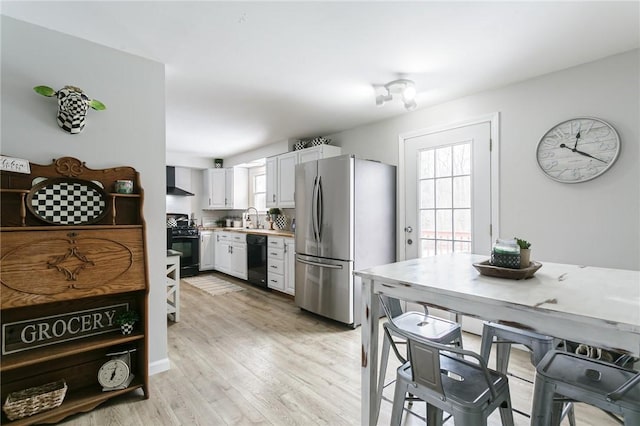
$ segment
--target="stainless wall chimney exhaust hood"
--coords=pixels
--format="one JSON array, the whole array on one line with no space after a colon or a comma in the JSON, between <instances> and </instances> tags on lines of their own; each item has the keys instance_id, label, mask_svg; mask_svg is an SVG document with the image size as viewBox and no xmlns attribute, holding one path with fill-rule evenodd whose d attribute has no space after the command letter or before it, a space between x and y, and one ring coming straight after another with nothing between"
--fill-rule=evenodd
<instances>
[{"instance_id":1,"label":"stainless wall chimney exhaust hood","mask_svg":"<svg viewBox=\"0 0 640 426\"><path fill-rule=\"evenodd\" d=\"M180 188L176 186L176 178L175 167L171 166L166 166L166 180L167 190L166 195L189 196L194 196L194 194L190 192Z\"/></svg>"}]
</instances>

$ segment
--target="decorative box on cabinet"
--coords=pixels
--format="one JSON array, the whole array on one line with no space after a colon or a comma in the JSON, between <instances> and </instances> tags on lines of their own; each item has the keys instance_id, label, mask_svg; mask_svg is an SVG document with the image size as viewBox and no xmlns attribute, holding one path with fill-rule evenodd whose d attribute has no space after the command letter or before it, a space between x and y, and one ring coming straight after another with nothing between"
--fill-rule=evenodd
<instances>
[{"instance_id":1,"label":"decorative box on cabinet","mask_svg":"<svg viewBox=\"0 0 640 426\"><path fill-rule=\"evenodd\" d=\"M63 157L46 166L30 163L31 174L4 172L0 173L0 236L2 243L0 249L2 348L0 367L1 397L3 402L9 393L64 379L68 387L65 399L59 407L11 422L2 413L1 424L54 423L72 414L88 411L111 398L140 388L148 399L148 279L144 220L142 216L143 192L138 174L131 166L93 170L75 158ZM107 354L124 350L132 350L131 369L135 377L125 389L103 392L96 375L101 365L110 359ZM45 195L62 191L78 197L88 194L95 211L77 217L72 214L83 201L59 201L54 215L44 214ZM118 311L136 310L140 319L131 335L122 335L114 320ZM113 193L116 180L131 180L135 186L132 194Z\"/></svg>"}]
</instances>

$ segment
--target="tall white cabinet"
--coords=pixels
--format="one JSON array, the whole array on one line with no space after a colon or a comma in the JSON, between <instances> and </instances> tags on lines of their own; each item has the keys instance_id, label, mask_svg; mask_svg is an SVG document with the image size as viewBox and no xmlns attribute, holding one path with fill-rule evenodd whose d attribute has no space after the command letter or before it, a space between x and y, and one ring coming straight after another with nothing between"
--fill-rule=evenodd
<instances>
[{"instance_id":1,"label":"tall white cabinet","mask_svg":"<svg viewBox=\"0 0 640 426\"><path fill-rule=\"evenodd\" d=\"M205 196L203 209L244 209L248 208L248 169L241 167L233 167L231 168L212 168L204 171L203 186Z\"/></svg>"},{"instance_id":2,"label":"tall white cabinet","mask_svg":"<svg viewBox=\"0 0 640 426\"><path fill-rule=\"evenodd\" d=\"M274 157L267 158L266 163L267 187L267 207L293 208L295 207L294 195L295 189L295 166L301 163L341 155L342 151L340 147L325 144L300 150L288 152Z\"/></svg>"}]
</instances>

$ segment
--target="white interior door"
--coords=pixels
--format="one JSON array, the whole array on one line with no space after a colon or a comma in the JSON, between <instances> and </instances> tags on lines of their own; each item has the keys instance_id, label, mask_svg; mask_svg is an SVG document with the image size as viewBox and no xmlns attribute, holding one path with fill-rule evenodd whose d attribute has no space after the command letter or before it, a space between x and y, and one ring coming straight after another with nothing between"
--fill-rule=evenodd
<instances>
[{"instance_id":1,"label":"white interior door","mask_svg":"<svg viewBox=\"0 0 640 426\"><path fill-rule=\"evenodd\" d=\"M489 121L421 135L405 139L404 147L405 193L404 250L406 259L458 252L467 253L489 253L491 246L491 125Z\"/></svg>"},{"instance_id":2,"label":"white interior door","mask_svg":"<svg viewBox=\"0 0 640 426\"><path fill-rule=\"evenodd\" d=\"M404 230L400 231L405 243L400 247L406 259L458 252L489 254L492 242L492 198L492 189L491 120L435 131L418 133L404 139ZM481 334L482 324L479 320L464 317L463 329L477 334ZM430 314L454 319L451 314L431 309ZM410 306L406 309L419 310L419 306Z\"/></svg>"}]
</instances>

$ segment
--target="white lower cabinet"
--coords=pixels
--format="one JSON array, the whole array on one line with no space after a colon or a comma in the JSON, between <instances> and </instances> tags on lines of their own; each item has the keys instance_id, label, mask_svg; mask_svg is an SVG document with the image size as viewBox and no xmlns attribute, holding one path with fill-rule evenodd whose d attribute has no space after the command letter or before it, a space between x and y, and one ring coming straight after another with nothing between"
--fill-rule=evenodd
<instances>
[{"instance_id":1,"label":"white lower cabinet","mask_svg":"<svg viewBox=\"0 0 640 426\"><path fill-rule=\"evenodd\" d=\"M200 244L199 248L200 254L200 259L199 270L202 271L213 270L215 267L215 237L213 231L200 231Z\"/></svg>"},{"instance_id":2,"label":"white lower cabinet","mask_svg":"<svg viewBox=\"0 0 640 426\"><path fill-rule=\"evenodd\" d=\"M229 233L221 231L214 231L215 237L215 269L221 272L229 273L230 269L231 255L230 247L231 245L231 241Z\"/></svg>"},{"instance_id":3,"label":"white lower cabinet","mask_svg":"<svg viewBox=\"0 0 640 426\"><path fill-rule=\"evenodd\" d=\"M248 279L247 258L246 234L240 233L220 231L215 231L215 269L222 272L244 280Z\"/></svg>"},{"instance_id":4,"label":"white lower cabinet","mask_svg":"<svg viewBox=\"0 0 640 426\"><path fill-rule=\"evenodd\" d=\"M231 270L228 274L244 280L248 279L247 247L246 238L246 234L233 233L232 237L230 266Z\"/></svg>"},{"instance_id":5,"label":"white lower cabinet","mask_svg":"<svg viewBox=\"0 0 640 426\"><path fill-rule=\"evenodd\" d=\"M294 240L291 238L275 237L268 237L267 258L267 265L268 275L267 280L269 288L289 294L294 295L295 291L295 275Z\"/></svg>"},{"instance_id":6,"label":"white lower cabinet","mask_svg":"<svg viewBox=\"0 0 640 426\"><path fill-rule=\"evenodd\" d=\"M284 249L285 253L284 266L285 271L284 273L285 279L284 288L284 292L295 296L295 240L292 238L284 238Z\"/></svg>"}]
</instances>

